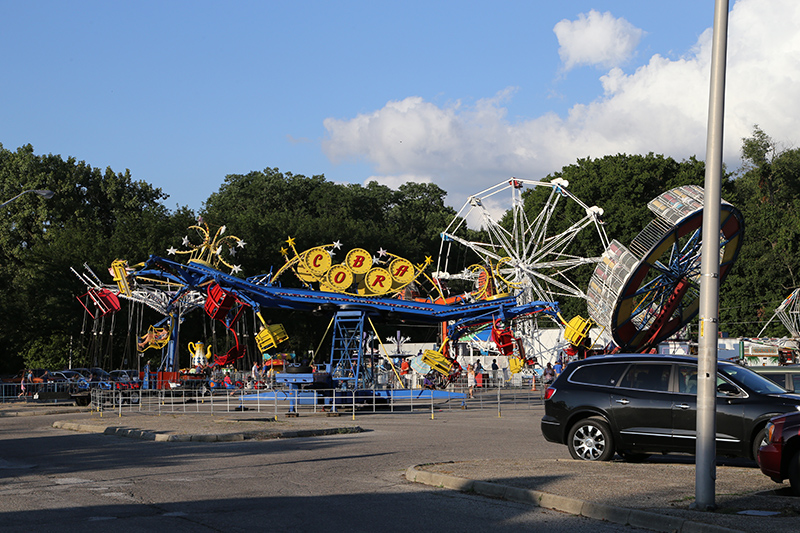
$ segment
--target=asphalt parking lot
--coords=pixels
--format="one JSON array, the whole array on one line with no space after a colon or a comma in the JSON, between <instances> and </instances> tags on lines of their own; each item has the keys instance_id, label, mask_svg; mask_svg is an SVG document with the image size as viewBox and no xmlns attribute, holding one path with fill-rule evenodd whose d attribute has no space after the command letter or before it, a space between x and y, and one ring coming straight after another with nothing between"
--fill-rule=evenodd
<instances>
[{"instance_id":1,"label":"asphalt parking lot","mask_svg":"<svg viewBox=\"0 0 800 533\"><path fill-rule=\"evenodd\" d=\"M40 407L13 408L5 405L0 411L3 416L40 414L56 432L99 434L110 442L120 442L124 439L202 442L207 447L242 441L298 438L309 439L348 434L354 441L370 434L383 435L395 430L429 435L425 442L412 439L406 447L407 467L414 467L415 472L442 474L445 478L419 476L417 480L445 487L441 479L489 482L481 491L470 485L468 492L514 499L522 490L566 498L554 509L590 516L597 515L597 506L607 514L600 517L617 521L622 511L636 525L645 529L671 531L710 531L722 528L745 531L773 531L800 530L800 499L790 496L785 485L775 484L760 472L753 463L743 460L721 460L717 466L716 512L699 512L689 509L694 497L694 465L692 456L671 455L654 457L644 464L628 464L620 461L597 463L572 461L565 447L545 442L537 429L542 409L538 406L503 411L438 409L431 413L420 412L410 413L357 412L331 417L322 414L290 418L249 411L214 414L181 414L91 413L70 408L47 409Z\"/></svg>"}]
</instances>

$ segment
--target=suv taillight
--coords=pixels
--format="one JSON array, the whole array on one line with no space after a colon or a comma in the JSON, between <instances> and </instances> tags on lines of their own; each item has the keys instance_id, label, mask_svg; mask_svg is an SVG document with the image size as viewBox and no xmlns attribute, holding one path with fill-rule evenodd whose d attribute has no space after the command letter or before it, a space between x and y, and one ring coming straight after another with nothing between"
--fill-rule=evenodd
<instances>
[{"instance_id":1,"label":"suv taillight","mask_svg":"<svg viewBox=\"0 0 800 533\"><path fill-rule=\"evenodd\" d=\"M545 392L544 397L545 400L548 400L555 394L556 390L554 387L548 387Z\"/></svg>"}]
</instances>

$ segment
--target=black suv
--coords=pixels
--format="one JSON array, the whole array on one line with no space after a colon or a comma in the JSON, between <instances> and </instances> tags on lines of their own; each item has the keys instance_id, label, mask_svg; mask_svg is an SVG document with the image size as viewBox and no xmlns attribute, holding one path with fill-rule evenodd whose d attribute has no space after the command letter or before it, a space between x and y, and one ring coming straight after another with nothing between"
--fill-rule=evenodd
<instances>
[{"instance_id":1,"label":"black suv","mask_svg":"<svg viewBox=\"0 0 800 533\"><path fill-rule=\"evenodd\" d=\"M545 393L545 415L540 423L545 440L567 445L573 458L584 460L611 460L617 451L624 459L632 461L644 460L652 453L682 452L694 454L696 447L696 424L697 358L683 356L630 354L622 355L595 356L571 363ZM745 367L719 360L717 379L716 451L718 455L757 458L758 449L765 440L765 424L774 415L800 410L800 396L791 393Z\"/></svg>"}]
</instances>

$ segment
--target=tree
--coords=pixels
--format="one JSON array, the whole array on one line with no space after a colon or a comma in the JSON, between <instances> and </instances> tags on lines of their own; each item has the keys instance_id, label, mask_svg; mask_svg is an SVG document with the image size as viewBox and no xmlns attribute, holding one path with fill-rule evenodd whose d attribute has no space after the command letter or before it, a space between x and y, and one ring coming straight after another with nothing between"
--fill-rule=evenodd
<instances>
[{"instance_id":1,"label":"tree","mask_svg":"<svg viewBox=\"0 0 800 533\"><path fill-rule=\"evenodd\" d=\"M86 291L81 282L69 271L70 267L80 268L84 262L110 283L104 272L114 258L145 257L155 249L163 249L176 238L176 227L185 227L184 221L193 217L186 208L172 214L160 203L167 195L143 181L133 181L129 172L115 173L109 168L103 172L71 157L66 160L56 155L36 156L31 145L22 146L14 153L0 146L0 191L5 199L27 189L50 189L56 196L46 201L29 194L4 208L0 233L0 311L5 320L0 325L0 366L8 372L21 366L58 368L67 365L71 338L76 362L91 363L85 359L85 337L81 336L81 308L74 297Z\"/></svg>"},{"instance_id":2,"label":"tree","mask_svg":"<svg viewBox=\"0 0 800 533\"><path fill-rule=\"evenodd\" d=\"M740 208L745 219L746 229L744 242L734 270L722 292L720 313L722 326L736 336L756 335L781 301L800 285L800 171L800 149L783 149L756 125L752 137L743 139L742 149L743 167L741 175L734 181L735 204ZM764 335L784 336L786 332L779 322L774 321Z\"/></svg>"}]
</instances>

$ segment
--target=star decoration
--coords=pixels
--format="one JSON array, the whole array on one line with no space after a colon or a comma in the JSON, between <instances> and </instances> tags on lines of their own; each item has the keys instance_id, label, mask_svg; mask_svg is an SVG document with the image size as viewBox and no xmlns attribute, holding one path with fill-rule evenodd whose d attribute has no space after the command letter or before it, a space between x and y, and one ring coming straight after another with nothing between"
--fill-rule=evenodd
<instances>
[{"instance_id":1,"label":"star decoration","mask_svg":"<svg viewBox=\"0 0 800 533\"><path fill-rule=\"evenodd\" d=\"M239 241L238 239L237 246L240 248L244 248L246 244L246 242L240 239Z\"/></svg>"},{"instance_id":2,"label":"star decoration","mask_svg":"<svg viewBox=\"0 0 800 533\"><path fill-rule=\"evenodd\" d=\"M223 246L219 246L215 251L214 253L218 256L221 255L222 247Z\"/></svg>"},{"instance_id":3,"label":"star decoration","mask_svg":"<svg viewBox=\"0 0 800 533\"><path fill-rule=\"evenodd\" d=\"M336 252L332 249L328 251L328 252L331 257L334 257L336 254Z\"/></svg>"},{"instance_id":4,"label":"star decoration","mask_svg":"<svg viewBox=\"0 0 800 533\"><path fill-rule=\"evenodd\" d=\"M434 262L430 256L426 256L425 259L425 264L427 265L429 265Z\"/></svg>"},{"instance_id":5,"label":"star decoration","mask_svg":"<svg viewBox=\"0 0 800 533\"><path fill-rule=\"evenodd\" d=\"M174 254L178 251L173 247L171 247L167 249L168 256L169 255L176 255Z\"/></svg>"},{"instance_id":6,"label":"star decoration","mask_svg":"<svg viewBox=\"0 0 800 533\"><path fill-rule=\"evenodd\" d=\"M241 268L240 265L233 265L231 271L231 273L239 273L241 272Z\"/></svg>"},{"instance_id":7,"label":"star decoration","mask_svg":"<svg viewBox=\"0 0 800 533\"><path fill-rule=\"evenodd\" d=\"M342 247L342 243L338 240L333 243L333 248L335 249L339 249Z\"/></svg>"},{"instance_id":8,"label":"star decoration","mask_svg":"<svg viewBox=\"0 0 800 533\"><path fill-rule=\"evenodd\" d=\"M388 253L386 250L381 247L377 252L380 258L385 257Z\"/></svg>"},{"instance_id":9,"label":"star decoration","mask_svg":"<svg viewBox=\"0 0 800 533\"><path fill-rule=\"evenodd\" d=\"M295 243L295 239L293 237L289 237L286 241L289 245L289 246L294 247Z\"/></svg>"},{"instance_id":10,"label":"star decoration","mask_svg":"<svg viewBox=\"0 0 800 533\"><path fill-rule=\"evenodd\" d=\"M183 237L182 244L184 246L189 246L190 242L190 241L187 234L186 236Z\"/></svg>"},{"instance_id":11,"label":"star decoration","mask_svg":"<svg viewBox=\"0 0 800 533\"><path fill-rule=\"evenodd\" d=\"M226 230L226 226L224 225L222 225L219 229L219 233L220 235L224 234Z\"/></svg>"},{"instance_id":12,"label":"star decoration","mask_svg":"<svg viewBox=\"0 0 800 533\"><path fill-rule=\"evenodd\" d=\"M281 255L286 256L288 255L288 249L284 247L281 247L280 250Z\"/></svg>"},{"instance_id":13,"label":"star decoration","mask_svg":"<svg viewBox=\"0 0 800 533\"><path fill-rule=\"evenodd\" d=\"M230 255L235 257L237 252L236 249L237 248L229 248L229 251Z\"/></svg>"}]
</instances>

